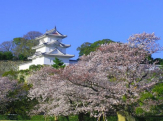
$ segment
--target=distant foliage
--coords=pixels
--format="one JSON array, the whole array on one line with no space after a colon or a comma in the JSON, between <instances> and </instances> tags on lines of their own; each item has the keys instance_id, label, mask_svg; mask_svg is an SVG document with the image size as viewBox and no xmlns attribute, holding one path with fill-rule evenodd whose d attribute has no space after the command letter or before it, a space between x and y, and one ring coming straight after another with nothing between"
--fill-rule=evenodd
<instances>
[{"instance_id":1,"label":"distant foliage","mask_svg":"<svg viewBox=\"0 0 163 121\"><path fill-rule=\"evenodd\" d=\"M27 60L27 56L23 55L24 54L19 54L18 56L18 60L22 60L23 62L23 60Z\"/></svg>"},{"instance_id":2,"label":"distant foliage","mask_svg":"<svg viewBox=\"0 0 163 121\"><path fill-rule=\"evenodd\" d=\"M6 51L4 52L0 52L0 60L13 60L13 56L14 57L11 51Z\"/></svg>"},{"instance_id":3,"label":"distant foliage","mask_svg":"<svg viewBox=\"0 0 163 121\"><path fill-rule=\"evenodd\" d=\"M3 52L7 51L11 51L12 52L14 47L16 46L14 45L13 41L5 41L1 43L0 46L0 51L4 51Z\"/></svg>"},{"instance_id":4,"label":"distant foliage","mask_svg":"<svg viewBox=\"0 0 163 121\"><path fill-rule=\"evenodd\" d=\"M104 40L100 40L93 43L86 42L81 45L81 46L77 48L77 51L79 51L79 56L86 55L90 54L90 52L96 51L97 48L102 44L107 44L113 42L112 40L108 39L102 39Z\"/></svg>"},{"instance_id":5,"label":"distant foliage","mask_svg":"<svg viewBox=\"0 0 163 121\"><path fill-rule=\"evenodd\" d=\"M153 58L153 62L158 62L155 64L163 65L163 59L159 58L155 58L154 60Z\"/></svg>"},{"instance_id":6,"label":"distant foliage","mask_svg":"<svg viewBox=\"0 0 163 121\"><path fill-rule=\"evenodd\" d=\"M17 78L18 71L17 71L9 70L11 71L4 72L2 75L2 77L7 77L12 80L16 79L14 80L18 79Z\"/></svg>"},{"instance_id":7,"label":"distant foliage","mask_svg":"<svg viewBox=\"0 0 163 121\"><path fill-rule=\"evenodd\" d=\"M19 64L21 64L25 62L23 61L0 61L0 74L1 76L4 72L11 71L9 70L17 71L18 69Z\"/></svg>"},{"instance_id":8,"label":"distant foliage","mask_svg":"<svg viewBox=\"0 0 163 121\"><path fill-rule=\"evenodd\" d=\"M39 70L44 66L42 65L38 65L40 64L36 65L31 65L29 68L29 70L34 70L35 71Z\"/></svg>"},{"instance_id":9,"label":"distant foliage","mask_svg":"<svg viewBox=\"0 0 163 121\"><path fill-rule=\"evenodd\" d=\"M1 50L0 56L0 60L27 60L27 57L33 55L35 52L36 51L32 49L32 47L38 45L39 42L35 40L34 39L39 36L43 34L37 31L31 31L29 32L22 37L19 37L15 38L11 41L5 41L0 44L0 52Z\"/></svg>"},{"instance_id":10,"label":"distant foliage","mask_svg":"<svg viewBox=\"0 0 163 121\"><path fill-rule=\"evenodd\" d=\"M32 65L28 68L30 69L22 70L13 70L7 71L2 74L2 77L7 77L12 80L15 79L19 81L20 82L25 82L26 81L26 77L36 71L40 70L43 66L44 65Z\"/></svg>"},{"instance_id":11,"label":"distant foliage","mask_svg":"<svg viewBox=\"0 0 163 121\"><path fill-rule=\"evenodd\" d=\"M55 57L55 60L53 60L54 64L53 63L52 67L57 69L62 68L66 67L65 66L65 65L62 61Z\"/></svg>"},{"instance_id":12,"label":"distant foliage","mask_svg":"<svg viewBox=\"0 0 163 121\"><path fill-rule=\"evenodd\" d=\"M16 56L18 60L23 54L24 57L28 57L34 54L35 52L36 51L32 49L32 47L37 45L38 43L38 41L32 40L28 40L24 38L14 38L13 42L14 42L16 46L15 47L13 50L13 52L15 56L15 58Z\"/></svg>"},{"instance_id":13,"label":"distant foliage","mask_svg":"<svg viewBox=\"0 0 163 121\"><path fill-rule=\"evenodd\" d=\"M29 32L23 36L24 39L29 40L33 40L37 37L42 35L42 33L37 31L31 31Z\"/></svg>"}]
</instances>

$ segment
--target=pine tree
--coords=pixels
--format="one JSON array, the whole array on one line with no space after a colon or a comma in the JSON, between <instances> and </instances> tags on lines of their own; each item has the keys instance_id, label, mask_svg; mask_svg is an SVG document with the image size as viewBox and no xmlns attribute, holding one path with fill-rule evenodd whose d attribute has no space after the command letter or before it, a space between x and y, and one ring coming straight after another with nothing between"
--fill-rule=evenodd
<instances>
[{"instance_id":1,"label":"pine tree","mask_svg":"<svg viewBox=\"0 0 163 121\"><path fill-rule=\"evenodd\" d=\"M52 67L57 69L62 68L66 67L65 66L65 65L62 61L55 57L55 60L53 60L54 64L53 63Z\"/></svg>"}]
</instances>

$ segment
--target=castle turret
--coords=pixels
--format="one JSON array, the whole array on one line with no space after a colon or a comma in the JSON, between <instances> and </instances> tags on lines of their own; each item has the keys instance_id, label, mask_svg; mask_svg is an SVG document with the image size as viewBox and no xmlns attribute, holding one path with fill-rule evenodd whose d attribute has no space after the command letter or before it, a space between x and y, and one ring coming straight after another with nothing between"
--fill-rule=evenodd
<instances>
[{"instance_id":1,"label":"castle turret","mask_svg":"<svg viewBox=\"0 0 163 121\"><path fill-rule=\"evenodd\" d=\"M28 63L22 64L19 66L19 70L26 69L28 69L30 65L38 65L38 64L42 65L46 64L47 65L52 65L55 58L56 57L61 60L61 61L65 63L65 65L69 65L69 59L75 56L66 53L66 49L70 47L71 45L62 43L62 39L66 38L68 36L61 34L61 33L57 31L56 26L54 29L47 31L46 32L46 33L36 38L35 37L35 41L39 41L39 44L36 46L35 46L31 48L36 50L36 51L34 55L27 58L32 60L32 62Z\"/></svg>"}]
</instances>

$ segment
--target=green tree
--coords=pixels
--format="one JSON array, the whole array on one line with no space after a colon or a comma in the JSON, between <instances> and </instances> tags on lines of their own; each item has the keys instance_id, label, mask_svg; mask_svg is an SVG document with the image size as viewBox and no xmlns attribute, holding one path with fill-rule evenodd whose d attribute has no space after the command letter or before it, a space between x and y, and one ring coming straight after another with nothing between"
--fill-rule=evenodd
<instances>
[{"instance_id":1,"label":"green tree","mask_svg":"<svg viewBox=\"0 0 163 121\"><path fill-rule=\"evenodd\" d=\"M0 60L3 60L3 52L1 50L0 55Z\"/></svg>"},{"instance_id":2,"label":"green tree","mask_svg":"<svg viewBox=\"0 0 163 121\"><path fill-rule=\"evenodd\" d=\"M33 40L36 39L34 38L39 36L43 34L42 33L35 31L31 31L29 32L22 37L14 38L13 41L14 45L15 43L15 48L13 49L14 53L14 54L18 59L23 60L21 59L26 59L26 57L28 57L34 54L35 52L36 51L32 49L32 47L38 45L39 42L37 40Z\"/></svg>"},{"instance_id":3,"label":"green tree","mask_svg":"<svg viewBox=\"0 0 163 121\"><path fill-rule=\"evenodd\" d=\"M18 57L19 60L27 60L27 56L23 55L24 54L19 54Z\"/></svg>"},{"instance_id":4,"label":"green tree","mask_svg":"<svg viewBox=\"0 0 163 121\"><path fill-rule=\"evenodd\" d=\"M7 71L2 74L2 77L7 77L12 80L17 79L18 72L13 70L9 70L11 71Z\"/></svg>"},{"instance_id":5,"label":"green tree","mask_svg":"<svg viewBox=\"0 0 163 121\"><path fill-rule=\"evenodd\" d=\"M155 62L156 60L157 64L162 65L163 65L163 59L159 58L155 58L154 61Z\"/></svg>"},{"instance_id":6,"label":"green tree","mask_svg":"<svg viewBox=\"0 0 163 121\"><path fill-rule=\"evenodd\" d=\"M79 56L81 56L85 54L86 55L87 55L91 52L95 51L101 44L105 44L113 42L115 42L109 39L102 39L104 40L99 40L93 43L86 42L81 45L81 46L77 48L77 51L79 51Z\"/></svg>"},{"instance_id":7,"label":"green tree","mask_svg":"<svg viewBox=\"0 0 163 121\"><path fill-rule=\"evenodd\" d=\"M38 71L39 70L44 66L39 64L37 65L31 65L29 68L30 71Z\"/></svg>"},{"instance_id":8,"label":"green tree","mask_svg":"<svg viewBox=\"0 0 163 121\"><path fill-rule=\"evenodd\" d=\"M3 53L3 60L12 60L13 59L13 55L12 52L8 51L4 52Z\"/></svg>"},{"instance_id":9,"label":"green tree","mask_svg":"<svg viewBox=\"0 0 163 121\"><path fill-rule=\"evenodd\" d=\"M66 67L65 66L65 65L62 61L55 57L55 60L53 60L54 64L53 63L52 67L57 69L62 68Z\"/></svg>"},{"instance_id":10,"label":"green tree","mask_svg":"<svg viewBox=\"0 0 163 121\"><path fill-rule=\"evenodd\" d=\"M32 49L32 47L37 45L38 43L36 41L32 40L27 40L23 38L14 38L13 42L17 45L16 46L14 50L14 54L18 59L19 55L24 55L22 56L26 57L30 56L34 54L35 50Z\"/></svg>"}]
</instances>

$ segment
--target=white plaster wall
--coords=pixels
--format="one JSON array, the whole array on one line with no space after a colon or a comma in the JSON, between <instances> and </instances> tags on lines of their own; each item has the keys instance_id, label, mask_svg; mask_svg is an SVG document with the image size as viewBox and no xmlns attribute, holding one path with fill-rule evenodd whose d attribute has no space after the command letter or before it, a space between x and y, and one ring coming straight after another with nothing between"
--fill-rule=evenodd
<instances>
[{"instance_id":1,"label":"white plaster wall","mask_svg":"<svg viewBox=\"0 0 163 121\"><path fill-rule=\"evenodd\" d=\"M57 39L57 40L62 43L62 39L60 38Z\"/></svg>"},{"instance_id":2,"label":"white plaster wall","mask_svg":"<svg viewBox=\"0 0 163 121\"><path fill-rule=\"evenodd\" d=\"M52 37L49 37L49 41L59 40L57 41L62 42L62 39L60 38L54 37L50 36Z\"/></svg>"},{"instance_id":3,"label":"white plaster wall","mask_svg":"<svg viewBox=\"0 0 163 121\"><path fill-rule=\"evenodd\" d=\"M66 48L58 47L58 48L62 53L66 54Z\"/></svg>"},{"instance_id":4,"label":"white plaster wall","mask_svg":"<svg viewBox=\"0 0 163 121\"><path fill-rule=\"evenodd\" d=\"M51 48L50 50L48 46L45 46L45 52L47 52L51 51ZM53 46L53 48L54 48L54 47Z\"/></svg>"},{"instance_id":5,"label":"white plaster wall","mask_svg":"<svg viewBox=\"0 0 163 121\"><path fill-rule=\"evenodd\" d=\"M49 46L47 50L47 52L51 51L55 49L55 46Z\"/></svg>"},{"instance_id":6,"label":"white plaster wall","mask_svg":"<svg viewBox=\"0 0 163 121\"><path fill-rule=\"evenodd\" d=\"M62 63L63 61L65 65L69 65L69 58L58 57L58 59L62 60Z\"/></svg>"},{"instance_id":7,"label":"white plaster wall","mask_svg":"<svg viewBox=\"0 0 163 121\"><path fill-rule=\"evenodd\" d=\"M54 50L56 47L55 46L50 46L46 49L48 53L50 51ZM63 53L66 54L66 48L57 47L57 49L59 49ZM58 52L54 54L57 54ZM60 52L59 53L60 53Z\"/></svg>"},{"instance_id":8,"label":"white plaster wall","mask_svg":"<svg viewBox=\"0 0 163 121\"><path fill-rule=\"evenodd\" d=\"M53 50L55 51L51 52L51 54L63 54L57 50Z\"/></svg>"},{"instance_id":9,"label":"white plaster wall","mask_svg":"<svg viewBox=\"0 0 163 121\"><path fill-rule=\"evenodd\" d=\"M43 44L43 39L39 39L41 40L37 40L39 41L39 45Z\"/></svg>"},{"instance_id":10,"label":"white plaster wall","mask_svg":"<svg viewBox=\"0 0 163 121\"><path fill-rule=\"evenodd\" d=\"M44 63L48 65L50 65L54 64L53 59L54 61L55 57L46 56L44 59ZM69 58L57 57L59 59L63 62L64 62L65 65L69 65Z\"/></svg>"},{"instance_id":11,"label":"white plaster wall","mask_svg":"<svg viewBox=\"0 0 163 121\"><path fill-rule=\"evenodd\" d=\"M32 63L35 65L39 65L37 64L43 65L44 63L44 57L39 57L34 59L33 58Z\"/></svg>"},{"instance_id":12,"label":"white plaster wall","mask_svg":"<svg viewBox=\"0 0 163 121\"><path fill-rule=\"evenodd\" d=\"M40 51L41 52L46 52L46 48L47 49L45 46L37 49L36 48L36 52Z\"/></svg>"},{"instance_id":13,"label":"white plaster wall","mask_svg":"<svg viewBox=\"0 0 163 121\"><path fill-rule=\"evenodd\" d=\"M44 39L44 42L48 42L49 40L48 36L47 38L46 36Z\"/></svg>"},{"instance_id":14,"label":"white plaster wall","mask_svg":"<svg viewBox=\"0 0 163 121\"><path fill-rule=\"evenodd\" d=\"M29 69L29 65L30 66L34 64L31 62L27 63L26 63L19 65L19 70L22 70Z\"/></svg>"},{"instance_id":15,"label":"white plaster wall","mask_svg":"<svg viewBox=\"0 0 163 121\"><path fill-rule=\"evenodd\" d=\"M44 63L44 57L38 57L40 58L33 59L32 62L26 63L19 65L19 70L22 70L29 69L29 66L34 65L39 65L37 64L43 65Z\"/></svg>"}]
</instances>

